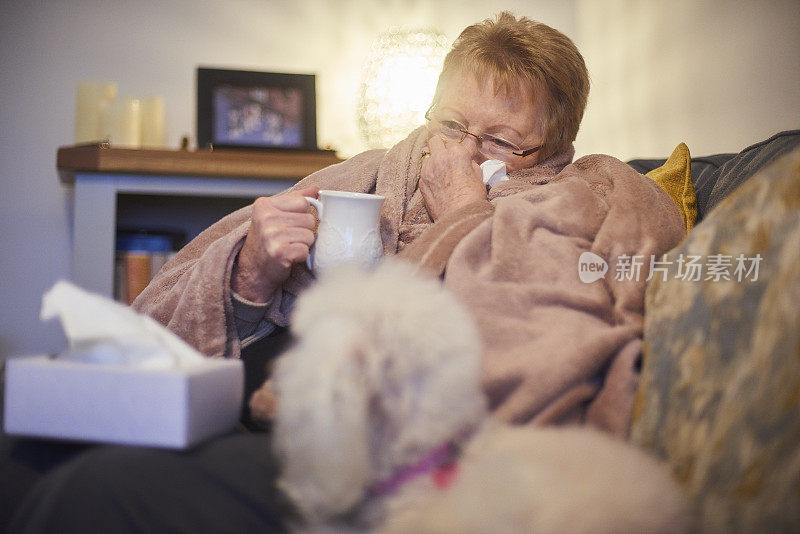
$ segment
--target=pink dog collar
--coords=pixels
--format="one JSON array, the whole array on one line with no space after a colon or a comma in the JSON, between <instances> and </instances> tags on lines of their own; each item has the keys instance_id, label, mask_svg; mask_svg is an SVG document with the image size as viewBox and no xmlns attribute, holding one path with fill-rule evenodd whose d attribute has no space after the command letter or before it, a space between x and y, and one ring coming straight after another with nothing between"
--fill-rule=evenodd
<instances>
[{"instance_id":1,"label":"pink dog collar","mask_svg":"<svg viewBox=\"0 0 800 534\"><path fill-rule=\"evenodd\" d=\"M458 447L454 444L449 442L440 446L414 464L400 468L391 476L374 484L368 491L369 495L375 497L384 497L395 493L404 484L424 475L432 473L434 483L438 489L445 489L451 485L457 474L457 467L456 458L458 454Z\"/></svg>"}]
</instances>

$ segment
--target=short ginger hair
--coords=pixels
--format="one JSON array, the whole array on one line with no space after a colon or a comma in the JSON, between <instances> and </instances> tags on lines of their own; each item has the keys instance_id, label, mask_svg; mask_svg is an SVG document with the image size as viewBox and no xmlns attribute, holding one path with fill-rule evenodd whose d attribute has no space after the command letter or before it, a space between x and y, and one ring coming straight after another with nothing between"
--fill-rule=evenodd
<instances>
[{"instance_id":1,"label":"short ginger hair","mask_svg":"<svg viewBox=\"0 0 800 534\"><path fill-rule=\"evenodd\" d=\"M586 105L589 91L589 75L582 56L572 41L564 34L542 23L523 17L517 18L509 12L502 12L495 17L472 25L463 30L446 56L434 99L434 104L438 101L446 81L450 75L463 69L470 71L480 79L487 77L493 81L495 93L513 94L521 82L529 91L532 102L545 97L544 146L541 150L540 161L554 154L567 150L576 137Z\"/></svg>"}]
</instances>

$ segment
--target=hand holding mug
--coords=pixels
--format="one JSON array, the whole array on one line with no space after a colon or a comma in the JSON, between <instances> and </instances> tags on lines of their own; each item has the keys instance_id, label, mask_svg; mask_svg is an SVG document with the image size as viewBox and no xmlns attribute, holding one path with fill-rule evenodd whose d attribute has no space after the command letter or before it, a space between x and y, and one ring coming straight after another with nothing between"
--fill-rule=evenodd
<instances>
[{"instance_id":1,"label":"hand holding mug","mask_svg":"<svg viewBox=\"0 0 800 534\"><path fill-rule=\"evenodd\" d=\"M311 246L315 241L314 230L316 219L309 209L309 204L305 197L317 198L320 189L315 186L306 188L281 195L259 198L254 202L250 228L233 270L232 281L232 289L245 298L254 302L266 302L289 276L293 264L306 261Z\"/></svg>"}]
</instances>

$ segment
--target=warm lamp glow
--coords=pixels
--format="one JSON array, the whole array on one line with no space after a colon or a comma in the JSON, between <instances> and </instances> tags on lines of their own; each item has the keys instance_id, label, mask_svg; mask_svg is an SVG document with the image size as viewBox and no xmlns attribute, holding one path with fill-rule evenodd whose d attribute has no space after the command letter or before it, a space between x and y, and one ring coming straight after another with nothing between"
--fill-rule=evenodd
<instances>
[{"instance_id":1,"label":"warm lamp glow","mask_svg":"<svg viewBox=\"0 0 800 534\"><path fill-rule=\"evenodd\" d=\"M365 65L358 106L358 120L360 133L371 148L387 148L406 137L412 130L424 123L424 114L432 100L444 57L448 50L447 40L443 34L433 30L400 31L394 30L377 37Z\"/></svg>"}]
</instances>

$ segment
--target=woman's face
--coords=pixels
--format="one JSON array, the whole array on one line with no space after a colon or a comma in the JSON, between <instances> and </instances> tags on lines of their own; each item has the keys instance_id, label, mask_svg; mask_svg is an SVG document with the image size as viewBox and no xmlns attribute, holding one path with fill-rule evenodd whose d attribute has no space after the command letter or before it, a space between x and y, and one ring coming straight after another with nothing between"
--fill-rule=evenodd
<instances>
[{"instance_id":1,"label":"woman's face","mask_svg":"<svg viewBox=\"0 0 800 534\"><path fill-rule=\"evenodd\" d=\"M539 146L543 143L545 103L543 98L533 102L520 81L517 91L507 95L502 89L496 96L491 79L479 79L469 71L460 70L452 74L445 82L441 97L433 111L434 117L438 119L454 120L464 125L469 132L477 135L490 134L512 143L524 150ZM540 160L537 152L525 157L512 156L514 161L507 163L507 170L511 171L532 166ZM478 151L478 142L473 136L466 136L462 143L468 144L474 161L479 164L488 159Z\"/></svg>"}]
</instances>

